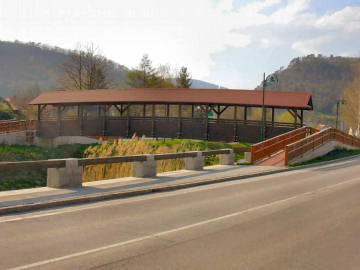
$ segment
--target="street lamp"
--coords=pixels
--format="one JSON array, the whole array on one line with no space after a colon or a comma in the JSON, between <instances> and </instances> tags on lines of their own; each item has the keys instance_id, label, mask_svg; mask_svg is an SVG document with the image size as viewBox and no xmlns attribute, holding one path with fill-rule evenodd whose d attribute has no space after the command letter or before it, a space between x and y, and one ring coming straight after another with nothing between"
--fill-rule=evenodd
<instances>
[{"instance_id":1,"label":"street lamp","mask_svg":"<svg viewBox=\"0 0 360 270\"><path fill-rule=\"evenodd\" d=\"M346 103L345 100L337 100L336 107L336 130L338 127L338 120L339 108L340 104L344 104Z\"/></svg>"},{"instance_id":2,"label":"street lamp","mask_svg":"<svg viewBox=\"0 0 360 270\"><path fill-rule=\"evenodd\" d=\"M265 89L267 85L267 84L278 83L278 78L276 74L271 74L266 77L265 78L265 73L264 73L262 85L262 113L261 126L261 130L260 135L261 141L263 141L265 136L264 137L264 132L265 114Z\"/></svg>"}]
</instances>

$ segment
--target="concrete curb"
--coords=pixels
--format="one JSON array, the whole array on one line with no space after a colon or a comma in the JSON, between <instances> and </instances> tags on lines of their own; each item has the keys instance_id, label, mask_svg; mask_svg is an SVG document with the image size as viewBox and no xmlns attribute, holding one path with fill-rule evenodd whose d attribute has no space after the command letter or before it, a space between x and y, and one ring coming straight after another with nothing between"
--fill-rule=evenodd
<instances>
[{"instance_id":1,"label":"concrete curb","mask_svg":"<svg viewBox=\"0 0 360 270\"><path fill-rule=\"evenodd\" d=\"M360 157L359 155L352 156L334 160L315 163L307 165L289 168L284 168L277 170L264 171L262 172L244 175L226 177L208 180L202 180L193 182L161 186L152 188L132 189L124 191L110 192L90 195L78 196L77 197L61 199L35 203L11 206L0 208L0 215L16 213L57 207L83 203L95 202L105 200L133 197L134 196L171 191L194 187L208 185L212 184L232 181L269 175L314 167L321 166L352 159L353 158Z\"/></svg>"}]
</instances>

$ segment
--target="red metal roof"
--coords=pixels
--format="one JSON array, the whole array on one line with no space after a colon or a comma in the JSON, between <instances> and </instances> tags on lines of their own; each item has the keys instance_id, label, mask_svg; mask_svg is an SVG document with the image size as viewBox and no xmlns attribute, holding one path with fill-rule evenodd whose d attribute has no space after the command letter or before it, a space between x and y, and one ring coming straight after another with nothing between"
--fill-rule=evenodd
<instances>
[{"instance_id":1,"label":"red metal roof","mask_svg":"<svg viewBox=\"0 0 360 270\"><path fill-rule=\"evenodd\" d=\"M114 89L63 91L46 92L41 94L29 103L32 105L41 105L45 104L56 105L96 104L127 103L145 103L198 104L212 104L235 105L255 107L262 105L262 90L210 89L191 89L169 88L159 88L151 89L147 88L145 89ZM306 92L265 91L265 106L269 107L286 108L294 108L312 110L311 94Z\"/></svg>"}]
</instances>

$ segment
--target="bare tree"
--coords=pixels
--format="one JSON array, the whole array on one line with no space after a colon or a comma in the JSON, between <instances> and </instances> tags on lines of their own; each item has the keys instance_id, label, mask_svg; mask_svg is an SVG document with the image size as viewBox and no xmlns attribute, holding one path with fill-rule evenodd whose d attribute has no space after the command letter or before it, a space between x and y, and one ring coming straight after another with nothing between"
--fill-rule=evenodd
<instances>
[{"instance_id":1,"label":"bare tree","mask_svg":"<svg viewBox=\"0 0 360 270\"><path fill-rule=\"evenodd\" d=\"M348 128L352 127L351 128L355 131L360 123L360 79L356 76L354 80L349 84L347 88L345 88L341 96L341 97L345 102L345 104L341 106L341 110L343 118L346 123Z\"/></svg>"},{"instance_id":2,"label":"bare tree","mask_svg":"<svg viewBox=\"0 0 360 270\"><path fill-rule=\"evenodd\" d=\"M105 57L98 53L98 49L93 46L95 45L88 45L83 50L80 44L77 48L69 53L69 60L61 65L61 68L63 72L63 76L60 82L61 88L66 89L104 89L108 88L110 82L108 76L108 74L112 66L111 61L107 60Z\"/></svg>"}]
</instances>

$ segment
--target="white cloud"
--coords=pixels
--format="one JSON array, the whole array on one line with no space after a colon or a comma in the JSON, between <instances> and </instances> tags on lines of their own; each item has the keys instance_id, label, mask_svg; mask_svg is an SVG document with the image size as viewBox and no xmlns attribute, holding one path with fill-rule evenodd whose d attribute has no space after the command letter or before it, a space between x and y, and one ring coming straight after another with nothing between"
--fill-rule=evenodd
<instances>
[{"instance_id":1,"label":"white cloud","mask_svg":"<svg viewBox=\"0 0 360 270\"><path fill-rule=\"evenodd\" d=\"M273 23L282 24L287 24L295 20L298 15L305 10L308 9L310 0L293 0L289 2L289 3L285 8L281 8L271 15L271 20Z\"/></svg>"},{"instance_id":2,"label":"white cloud","mask_svg":"<svg viewBox=\"0 0 360 270\"><path fill-rule=\"evenodd\" d=\"M316 26L320 28L331 29L342 29L349 32L359 31L360 29L360 7L347 7L334 13L324 15L323 17L319 18L316 22Z\"/></svg>"},{"instance_id":3,"label":"white cloud","mask_svg":"<svg viewBox=\"0 0 360 270\"><path fill-rule=\"evenodd\" d=\"M155 65L167 63L176 68L182 65L188 66L189 70L194 78L211 80L210 75L216 64L213 57L232 48L248 48L253 45L260 47L262 53L269 52L276 47L287 48L289 57L294 51L304 54L321 52L320 48L325 45L336 36L343 35L345 31L353 33L360 30L360 7L347 8L320 16L310 12L310 0L258 0L249 2L235 9L232 0L220 0L216 2L208 0L184 0L180 1L158 0L129 0L125 1L111 0L98 1L94 0L65 0L59 1L37 0L0 0L0 25L1 39L42 42L67 48L74 48L78 42L92 42L99 46L106 56L129 67L137 66L143 54L148 53ZM237 72L223 72L238 77ZM353 50L351 48L342 48L340 52ZM217 82L226 85L226 79ZM246 59L240 64L247 65ZM251 60L252 56L248 54L247 59Z\"/></svg>"},{"instance_id":4,"label":"white cloud","mask_svg":"<svg viewBox=\"0 0 360 270\"><path fill-rule=\"evenodd\" d=\"M291 48L300 52L304 55L311 54L317 54L321 53L317 48L319 47L318 46L323 44L332 40L332 37L328 36L321 36L323 37L312 38L314 39L301 40L294 42L291 47L293 47Z\"/></svg>"}]
</instances>

